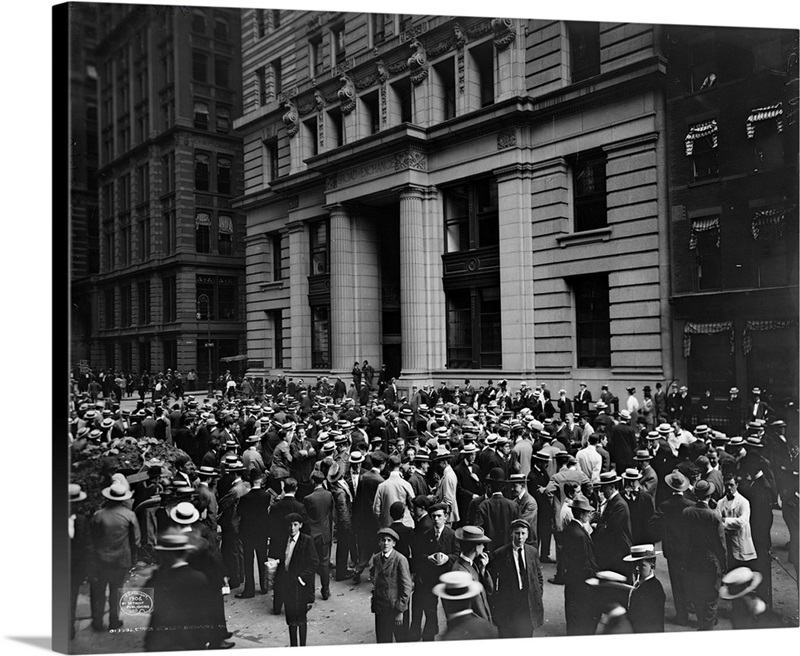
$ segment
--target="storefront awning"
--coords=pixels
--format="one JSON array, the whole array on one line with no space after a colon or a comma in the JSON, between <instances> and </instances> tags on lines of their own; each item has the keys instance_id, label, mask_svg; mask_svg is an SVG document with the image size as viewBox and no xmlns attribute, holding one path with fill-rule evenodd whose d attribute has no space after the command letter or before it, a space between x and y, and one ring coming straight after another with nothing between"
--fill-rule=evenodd
<instances>
[{"instance_id":1,"label":"storefront awning","mask_svg":"<svg viewBox=\"0 0 800 656\"><path fill-rule=\"evenodd\" d=\"M787 217L793 208L783 206L764 210L756 211L751 222L751 232L755 241L778 241L783 238L785 230Z\"/></svg>"},{"instance_id":2,"label":"storefront awning","mask_svg":"<svg viewBox=\"0 0 800 656\"><path fill-rule=\"evenodd\" d=\"M234 356L229 356L221 358L219 362L231 362L244 361L248 360L248 355L236 355Z\"/></svg>"},{"instance_id":3,"label":"storefront awning","mask_svg":"<svg viewBox=\"0 0 800 656\"><path fill-rule=\"evenodd\" d=\"M718 128L716 120L713 120L692 126L685 138L686 156L691 156L693 153L694 141L700 138L707 137L711 137L711 144L713 148L717 148L718 144Z\"/></svg>"},{"instance_id":4,"label":"storefront awning","mask_svg":"<svg viewBox=\"0 0 800 656\"><path fill-rule=\"evenodd\" d=\"M691 339L692 335L703 335L714 334L727 331L730 331L730 354L733 355L735 347L734 342L733 321L721 322L713 322L699 323L687 321L684 328L683 347L683 354L686 359L691 355Z\"/></svg>"},{"instance_id":5,"label":"storefront awning","mask_svg":"<svg viewBox=\"0 0 800 656\"><path fill-rule=\"evenodd\" d=\"M742 349L745 356L749 354L752 350L752 331L770 331L798 327L798 319L787 319L784 320L747 321L743 333Z\"/></svg>"},{"instance_id":6,"label":"storefront awning","mask_svg":"<svg viewBox=\"0 0 800 656\"><path fill-rule=\"evenodd\" d=\"M691 232L689 244L689 249L694 251L697 247L700 235L716 236L716 247L719 248L720 242L720 228L719 217L715 216L693 220L691 224Z\"/></svg>"},{"instance_id":7,"label":"storefront awning","mask_svg":"<svg viewBox=\"0 0 800 656\"><path fill-rule=\"evenodd\" d=\"M782 103L779 102L773 105L765 107L753 109L748 117L746 125L748 139L753 138L755 130L755 123L775 118L777 119L776 123L777 131L782 133L783 127L783 112Z\"/></svg>"},{"instance_id":8,"label":"storefront awning","mask_svg":"<svg viewBox=\"0 0 800 656\"><path fill-rule=\"evenodd\" d=\"M196 218L196 228L200 228L202 226L211 226L211 216L207 213L197 213Z\"/></svg>"}]
</instances>

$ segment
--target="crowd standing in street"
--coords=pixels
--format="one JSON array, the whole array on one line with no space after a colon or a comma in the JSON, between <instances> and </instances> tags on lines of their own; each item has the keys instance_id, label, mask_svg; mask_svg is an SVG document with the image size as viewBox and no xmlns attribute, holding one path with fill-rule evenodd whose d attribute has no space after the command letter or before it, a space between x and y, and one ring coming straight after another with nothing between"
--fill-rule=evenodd
<instances>
[{"instance_id":1,"label":"crowd standing in street","mask_svg":"<svg viewBox=\"0 0 800 656\"><path fill-rule=\"evenodd\" d=\"M645 385L642 403L631 386L624 404L604 386L595 403L585 382L571 399L562 389L554 400L543 383L512 392L505 380L479 387L421 386L409 401L397 381L381 368L376 386L371 364L355 362L351 371L355 397L345 393L345 381L321 376L311 384L285 377L265 382L223 376L213 397L187 391L183 376L172 371L129 378L123 373L78 378L72 393L69 438L74 458L87 449L163 443L181 450L170 463L147 461L135 476L109 471L103 508L82 516L85 495L75 483L70 489L73 588L89 578L93 631L103 631L107 604L110 629L120 628L119 591L136 560L154 558L159 564L150 584L179 601L199 598L195 617L158 612L152 619L147 648L171 649L163 628L181 621L205 628L192 636L195 647L232 647L223 608L228 592L243 600L272 592L272 612L285 615L291 646L304 646L309 641L307 614L315 602L330 603L330 576L358 584L368 574L376 642L432 640L445 628L444 638L534 636L543 622L542 563L557 562L557 574L546 583L563 587L567 634L593 634L598 626L642 632L663 632L665 593L654 575L658 542L667 561L677 624L689 625L692 613L699 630L715 628L720 598L736 600L741 626L753 626L759 610L771 608L771 524L775 505L797 506L797 439L755 388L752 403L732 412L733 390L721 425L713 425L707 407L699 425L685 386L670 385L668 394ZM630 586L624 603L608 604L592 591L614 587L611 583ZM121 398L139 389L138 409L130 413L119 410ZM448 618L447 628L438 626L439 599ZM796 550L797 522L786 522Z\"/></svg>"}]
</instances>

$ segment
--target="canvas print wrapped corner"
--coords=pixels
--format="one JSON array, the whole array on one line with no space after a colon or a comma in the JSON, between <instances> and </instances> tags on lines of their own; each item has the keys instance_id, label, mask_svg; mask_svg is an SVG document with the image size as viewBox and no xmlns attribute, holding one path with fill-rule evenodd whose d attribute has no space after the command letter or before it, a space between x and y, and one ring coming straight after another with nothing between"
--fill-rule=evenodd
<instances>
[{"instance_id":1,"label":"canvas print wrapped corner","mask_svg":"<svg viewBox=\"0 0 800 656\"><path fill-rule=\"evenodd\" d=\"M69 38L70 186L70 372L63 419L69 513L56 519L57 539L69 555L69 584L53 608L69 633L53 637L57 649L76 654L490 639L588 635L798 628L798 30L787 29L284 9L76 3L54 8Z\"/></svg>"}]
</instances>

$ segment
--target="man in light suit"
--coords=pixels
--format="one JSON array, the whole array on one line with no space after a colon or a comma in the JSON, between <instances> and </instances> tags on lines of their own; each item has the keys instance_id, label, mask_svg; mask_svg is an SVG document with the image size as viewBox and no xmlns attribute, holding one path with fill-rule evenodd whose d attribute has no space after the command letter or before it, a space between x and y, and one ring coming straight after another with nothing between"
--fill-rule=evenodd
<instances>
[{"instance_id":1,"label":"man in light suit","mask_svg":"<svg viewBox=\"0 0 800 656\"><path fill-rule=\"evenodd\" d=\"M412 501L415 496L414 490L409 482L402 478L400 472L401 458L395 454L388 458L389 477L378 485L373 503L373 512L381 528L386 528L393 522L390 513L390 506L397 501L402 502L406 510L402 521L410 527L414 524L411 518Z\"/></svg>"},{"instance_id":2,"label":"man in light suit","mask_svg":"<svg viewBox=\"0 0 800 656\"><path fill-rule=\"evenodd\" d=\"M492 555L488 568L494 589L491 599L494 617L498 627L499 637L531 637L534 631L543 624L543 581L537 548L526 542L532 526L524 519L514 519L511 524L511 542L500 547Z\"/></svg>"},{"instance_id":3,"label":"man in light suit","mask_svg":"<svg viewBox=\"0 0 800 656\"><path fill-rule=\"evenodd\" d=\"M391 528L385 527L378 530L378 539L381 552L373 554L370 565L370 578L373 583L371 609L375 616L376 642L381 643L391 643L393 638L397 643L406 641L408 626L408 611L412 588L412 582L408 560L394 548L399 540L397 533Z\"/></svg>"}]
</instances>

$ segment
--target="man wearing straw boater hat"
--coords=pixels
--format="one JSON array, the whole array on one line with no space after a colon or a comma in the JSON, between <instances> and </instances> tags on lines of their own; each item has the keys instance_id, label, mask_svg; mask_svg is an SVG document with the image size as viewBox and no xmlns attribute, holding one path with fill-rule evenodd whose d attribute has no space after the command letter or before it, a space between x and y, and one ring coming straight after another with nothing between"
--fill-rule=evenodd
<instances>
[{"instance_id":1,"label":"man wearing straw boater hat","mask_svg":"<svg viewBox=\"0 0 800 656\"><path fill-rule=\"evenodd\" d=\"M770 628L767 618L767 604L756 595L756 590L762 581L762 574L747 567L739 567L728 572L722 579L722 585L720 589L720 598L731 601L731 611L730 618L734 629Z\"/></svg>"},{"instance_id":2,"label":"man wearing straw boater hat","mask_svg":"<svg viewBox=\"0 0 800 656\"><path fill-rule=\"evenodd\" d=\"M107 501L104 507L95 512L91 520L90 526L94 551L94 570L90 578L92 626L97 631L103 631L103 618L106 599L106 589L108 585L109 617L109 629L114 630L120 628L123 624L119 617L119 590L124 584L129 570L135 564L137 551L140 544L140 528L136 516L124 503L133 496L130 488L115 482L101 491Z\"/></svg>"},{"instance_id":3,"label":"man wearing straw boater hat","mask_svg":"<svg viewBox=\"0 0 800 656\"><path fill-rule=\"evenodd\" d=\"M434 586L433 593L441 599L447 618L447 629L441 639L446 640L466 640L496 638L497 632L491 623L475 614L472 608L473 598L481 594L482 588L481 584L473 580L467 572L453 571L443 574L440 578L440 583Z\"/></svg>"},{"instance_id":4,"label":"man wearing straw boater hat","mask_svg":"<svg viewBox=\"0 0 800 656\"><path fill-rule=\"evenodd\" d=\"M662 585L655 576L656 562L656 557L662 551L656 551L653 544L632 545L630 554L622 560L634 565L633 585L628 604L628 617L635 633L649 633L664 632L664 619L665 595Z\"/></svg>"},{"instance_id":5,"label":"man wearing straw boater hat","mask_svg":"<svg viewBox=\"0 0 800 656\"><path fill-rule=\"evenodd\" d=\"M495 621L500 637L531 637L535 629L543 625L543 581L537 547L526 542L532 528L527 520L519 518L511 522L510 541L495 550L488 567L492 583L492 601Z\"/></svg>"},{"instance_id":6,"label":"man wearing straw boater hat","mask_svg":"<svg viewBox=\"0 0 800 656\"><path fill-rule=\"evenodd\" d=\"M630 512L627 504L618 491L617 486L621 479L614 471L602 473L599 481L600 498L599 517L596 522L592 537L594 552L597 564L600 569L614 571L627 576L629 568L624 564L623 557L629 554L632 542L631 533Z\"/></svg>"}]
</instances>

